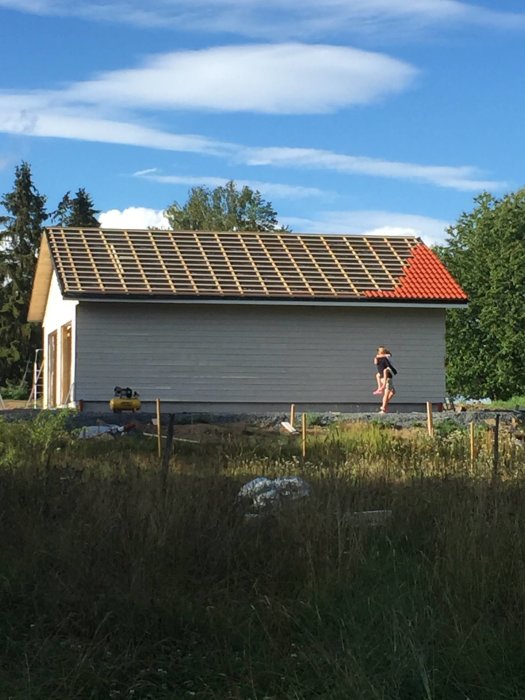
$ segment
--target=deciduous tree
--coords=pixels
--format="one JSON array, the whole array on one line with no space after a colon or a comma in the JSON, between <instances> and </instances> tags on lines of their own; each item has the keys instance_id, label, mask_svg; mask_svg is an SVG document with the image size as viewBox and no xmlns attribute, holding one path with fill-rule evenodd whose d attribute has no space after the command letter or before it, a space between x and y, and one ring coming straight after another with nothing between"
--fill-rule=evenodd
<instances>
[{"instance_id":1,"label":"deciduous tree","mask_svg":"<svg viewBox=\"0 0 525 700\"><path fill-rule=\"evenodd\" d=\"M165 215L174 230L192 230L227 231L231 230L246 231L257 231L282 230L278 223L277 215L271 203L264 200L260 192L244 186L239 190L234 181L229 181L224 186L220 186L213 189L203 186L195 187L190 190L187 202L182 206L175 202L165 210Z\"/></svg>"},{"instance_id":2,"label":"deciduous tree","mask_svg":"<svg viewBox=\"0 0 525 700\"><path fill-rule=\"evenodd\" d=\"M450 392L473 398L489 397L495 399L506 399L512 396L525 394L524 352L525 344L525 189L498 199L486 193L477 198L474 210L461 216L456 224L449 228L447 244L437 250L449 269L469 295L470 301L467 309L449 311L447 318L447 384Z\"/></svg>"}]
</instances>

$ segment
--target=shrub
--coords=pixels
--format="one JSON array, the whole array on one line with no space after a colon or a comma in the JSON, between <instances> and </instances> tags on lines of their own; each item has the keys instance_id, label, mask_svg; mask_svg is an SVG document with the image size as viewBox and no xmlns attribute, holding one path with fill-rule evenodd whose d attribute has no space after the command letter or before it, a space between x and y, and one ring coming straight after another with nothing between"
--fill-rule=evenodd
<instances>
[{"instance_id":1,"label":"shrub","mask_svg":"<svg viewBox=\"0 0 525 700\"><path fill-rule=\"evenodd\" d=\"M6 385L0 389L0 393L4 399L19 400L24 400L28 398L29 394L29 388L27 382L23 382L18 384L14 384L8 380L7 381Z\"/></svg>"},{"instance_id":2,"label":"shrub","mask_svg":"<svg viewBox=\"0 0 525 700\"><path fill-rule=\"evenodd\" d=\"M21 468L28 464L37 465L46 461L54 450L70 441L67 425L71 413L65 409L57 412L42 411L33 421L15 421L9 422L0 418L0 467Z\"/></svg>"}]
</instances>

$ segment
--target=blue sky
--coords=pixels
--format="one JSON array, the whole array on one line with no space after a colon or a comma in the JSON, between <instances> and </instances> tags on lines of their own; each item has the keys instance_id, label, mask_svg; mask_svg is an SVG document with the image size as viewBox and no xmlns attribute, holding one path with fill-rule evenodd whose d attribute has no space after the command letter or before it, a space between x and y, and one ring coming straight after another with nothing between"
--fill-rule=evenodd
<instances>
[{"instance_id":1,"label":"blue sky","mask_svg":"<svg viewBox=\"0 0 525 700\"><path fill-rule=\"evenodd\" d=\"M523 0L197 0L85 0L0 0L0 193L11 191L15 167L24 159L31 164L35 183L52 211L66 191L86 187L107 226L140 227L162 223L162 211L174 201L184 203L190 186L206 184L212 187L231 179L259 190L295 232L414 233L429 242L443 242L444 228L473 207L473 198L485 189L498 196L524 187L525 11Z\"/></svg>"}]
</instances>

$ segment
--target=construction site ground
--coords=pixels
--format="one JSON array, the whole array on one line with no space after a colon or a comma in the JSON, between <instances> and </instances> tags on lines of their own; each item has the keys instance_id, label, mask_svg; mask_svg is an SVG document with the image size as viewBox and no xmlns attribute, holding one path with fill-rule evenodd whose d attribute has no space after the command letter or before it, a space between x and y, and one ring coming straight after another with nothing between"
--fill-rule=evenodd
<instances>
[{"instance_id":1,"label":"construction site ground","mask_svg":"<svg viewBox=\"0 0 525 700\"><path fill-rule=\"evenodd\" d=\"M284 414L253 415L191 414L174 414L178 437L201 439L218 433L244 431L248 429L277 431L281 429L281 423L289 420L289 416ZM401 428L425 425L427 421L427 412L396 413L392 412L382 416L376 412L364 413L328 413L308 415L308 425L312 428L316 426L322 427L337 423L360 422L377 422ZM107 412L94 413L71 411L70 423L71 429L94 425L132 425L139 431L155 431L154 414L141 412L136 413L128 412L117 413ZM525 411L517 410L493 410L473 408L466 410L449 410L433 413L433 421L435 425L447 421L455 422L460 426L473 422L478 423L492 423L498 414L502 423L524 424L525 420ZM0 421L32 420L40 413L40 409L26 408L26 401L5 401L5 408L0 411ZM163 425L167 424L169 416L165 414L160 418ZM300 419L296 425L300 430Z\"/></svg>"}]
</instances>

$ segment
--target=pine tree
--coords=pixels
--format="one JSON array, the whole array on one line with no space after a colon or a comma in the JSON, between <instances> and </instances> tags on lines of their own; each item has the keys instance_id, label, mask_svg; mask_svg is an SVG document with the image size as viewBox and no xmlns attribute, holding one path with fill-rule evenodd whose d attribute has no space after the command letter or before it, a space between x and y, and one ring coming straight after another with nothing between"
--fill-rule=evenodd
<instances>
[{"instance_id":1,"label":"pine tree","mask_svg":"<svg viewBox=\"0 0 525 700\"><path fill-rule=\"evenodd\" d=\"M46 198L38 193L33 183L31 170L28 163L23 162L15 170L14 190L2 196L0 203L8 214L0 218L0 223L3 227L0 231L0 386L4 386L8 383L18 383L22 379L27 363L33 359L35 350L40 343L40 330L37 326L26 321L34 273L43 224L47 217L45 206Z\"/></svg>"},{"instance_id":2,"label":"pine tree","mask_svg":"<svg viewBox=\"0 0 525 700\"><path fill-rule=\"evenodd\" d=\"M93 200L83 187L76 192L75 197L71 198L70 191L66 193L59 204L56 211L52 213L52 219L61 226L68 227L79 227L98 228L100 224L96 217L100 210L95 210Z\"/></svg>"}]
</instances>

